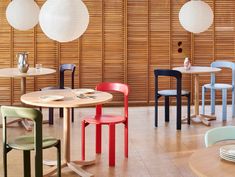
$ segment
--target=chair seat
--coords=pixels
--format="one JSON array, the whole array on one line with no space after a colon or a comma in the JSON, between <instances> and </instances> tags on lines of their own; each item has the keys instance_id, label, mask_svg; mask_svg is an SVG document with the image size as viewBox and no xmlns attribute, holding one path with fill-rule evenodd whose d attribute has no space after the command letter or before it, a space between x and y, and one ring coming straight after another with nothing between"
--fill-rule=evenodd
<instances>
[{"instance_id":1,"label":"chair seat","mask_svg":"<svg viewBox=\"0 0 235 177\"><path fill-rule=\"evenodd\" d=\"M92 124L108 124L112 123L116 124L118 123L125 122L126 118L125 120L125 117L116 115L103 115L95 118L94 116L86 117L84 118L85 122Z\"/></svg>"},{"instance_id":2,"label":"chair seat","mask_svg":"<svg viewBox=\"0 0 235 177\"><path fill-rule=\"evenodd\" d=\"M28 136L23 136L17 137L17 138L13 140L9 140L8 144L9 146L10 147L14 149L23 150L34 150L34 136L30 136L32 135ZM52 147L58 143L58 140L52 137L47 137L43 138L43 143L42 145L43 149L49 148Z\"/></svg>"},{"instance_id":3,"label":"chair seat","mask_svg":"<svg viewBox=\"0 0 235 177\"><path fill-rule=\"evenodd\" d=\"M211 84L205 84L204 87L208 89L219 89L217 90L222 89L232 89L232 85L229 84L218 83L214 84L213 88Z\"/></svg>"},{"instance_id":4,"label":"chair seat","mask_svg":"<svg viewBox=\"0 0 235 177\"><path fill-rule=\"evenodd\" d=\"M158 94L164 96L176 96L177 95L177 91L175 90L162 90L158 91ZM190 93L188 91L182 90L181 95L187 95Z\"/></svg>"},{"instance_id":5,"label":"chair seat","mask_svg":"<svg viewBox=\"0 0 235 177\"><path fill-rule=\"evenodd\" d=\"M61 89L58 87L45 87L40 89L41 91L48 90L52 90ZM66 87L63 89L70 89L72 88Z\"/></svg>"}]
</instances>

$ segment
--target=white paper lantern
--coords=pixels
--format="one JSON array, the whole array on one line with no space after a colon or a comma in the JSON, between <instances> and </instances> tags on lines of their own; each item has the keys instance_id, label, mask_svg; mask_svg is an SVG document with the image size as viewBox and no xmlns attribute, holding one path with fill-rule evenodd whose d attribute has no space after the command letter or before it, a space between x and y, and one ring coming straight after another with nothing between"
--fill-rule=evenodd
<instances>
[{"instance_id":1,"label":"white paper lantern","mask_svg":"<svg viewBox=\"0 0 235 177\"><path fill-rule=\"evenodd\" d=\"M191 0L183 5L179 13L179 18L180 22L184 29L185 29L190 32L195 33L200 33L205 31L212 25L213 21L213 12L210 6L206 3L200 0Z\"/></svg>"},{"instance_id":2,"label":"white paper lantern","mask_svg":"<svg viewBox=\"0 0 235 177\"><path fill-rule=\"evenodd\" d=\"M38 21L39 12L40 10L38 6L34 0L14 0L10 2L6 10L6 17L9 24L14 28L20 30L28 30L32 28L36 25L37 25Z\"/></svg>"},{"instance_id":3,"label":"white paper lantern","mask_svg":"<svg viewBox=\"0 0 235 177\"><path fill-rule=\"evenodd\" d=\"M61 42L68 42L76 39L80 37L86 30L88 26L89 20L89 13L85 4L80 0L47 0L43 6L42 7L39 16L39 23L44 33L51 39Z\"/></svg>"}]
</instances>

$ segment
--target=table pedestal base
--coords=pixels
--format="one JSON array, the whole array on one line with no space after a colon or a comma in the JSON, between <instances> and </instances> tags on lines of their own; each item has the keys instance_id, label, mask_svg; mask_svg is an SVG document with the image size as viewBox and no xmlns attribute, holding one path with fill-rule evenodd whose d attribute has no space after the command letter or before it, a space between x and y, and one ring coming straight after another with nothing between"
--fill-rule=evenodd
<instances>
[{"instance_id":1,"label":"table pedestal base","mask_svg":"<svg viewBox=\"0 0 235 177\"><path fill-rule=\"evenodd\" d=\"M32 131L32 125L30 124L30 120L24 119L18 119L11 121L7 122L6 126L7 124L8 128L10 124L11 125L15 123L19 123L20 124L28 131ZM50 122L47 120L43 120L43 124L47 124ZM0 128L2 128L2 124L0 124Z\"/></svg>"},{"instance_id":2,"label":"table pedestal base","mask_svg":"<svg viewBox=\"0 0 235 177\"><path fill-rule=\"evenodd\" d=\"M212 115L205 115L201 114L199 115L191 115L190 117L191 121L193 121L195 123L202 123L207 126L210 126L210 121L215 120L216 120L216 116ZM182 119L182 123L183 122L187 121L187 118L183 118L185 119Z\"/></svg>"},{"instance_id":3,"label":"table pedestal base","mask_svg":"<svg viewBox=\"0 0 235 177\"><path fill-rule=\"evenodd\" d=\"M28 120L26 119L18 119L11 121L7 122L6 126L7 124L7 126L11 125L15 123L19 123L28 131L32 131L32 128ZM2 128L2 126L4 125L0 124L0 128Z\"/></svg>"},{"instance_id":4,"label":"table pedestal base","mask_svg":"<svg viewBox=\"0 0 235 177\"><path fill-rule=\"evenodd\" d=\"M79 166L86 166L95 164L96 160L91 160L93 161L78 161L64 162L64 160L61 164L61 168L63 168L67 167L71 170L75 172L77 174L82 177L90 177L94 176L94 175L86 171ZM56 167L57 162L55 161L43 161L43 164L51 166L53 166L44 173L43 177L49 177L54 174L57 173L57 165Z\"/></svg>"}]
</instances>

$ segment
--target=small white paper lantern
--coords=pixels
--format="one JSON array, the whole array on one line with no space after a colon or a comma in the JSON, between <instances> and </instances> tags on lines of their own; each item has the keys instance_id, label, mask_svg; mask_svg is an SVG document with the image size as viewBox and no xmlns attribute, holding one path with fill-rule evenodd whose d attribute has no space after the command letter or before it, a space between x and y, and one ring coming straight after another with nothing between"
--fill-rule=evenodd
<instances>
[{"instance_id":1,"label":"small white paper lantern","mask_svg":"<svg viewBox=\"0 0 235 177\"><path fill-rule=\"evenodd\" d=\"M59 42L68 42L76 39L80 37L86 30L88 26L89 22L89 13L87 8L85 4L80 0L47 0L42 7L39 16L39 23L41 27L43 32L51 39L55 40Z\"/></svg>"},{"instance_id":2,"label":"small white paper lantern","mask_svg":"<svg viewBox=\"0 0 235 177\"><path fill-rule=\"evenodd\" d=\"M183 5L179 13L179 18L180 22L184 29L190 32L195 33L200 33L205 31L212 25L213 21L213 12L210 6L206 3L200 0L191 0Z\"/></svg>"},{"instance_id":3,"label":"small white paper lantern","mask_svg":"<svg viewBox=\"0 0 235 177\"><path fill-rule=\"evenodd\" d=\"M38 18L40 9L34 0L12 0L7 7L6 12L6 17L9 24L14 28L18 30L28 30L34 27L38 22Z\"/></svg>"}]
</instances>

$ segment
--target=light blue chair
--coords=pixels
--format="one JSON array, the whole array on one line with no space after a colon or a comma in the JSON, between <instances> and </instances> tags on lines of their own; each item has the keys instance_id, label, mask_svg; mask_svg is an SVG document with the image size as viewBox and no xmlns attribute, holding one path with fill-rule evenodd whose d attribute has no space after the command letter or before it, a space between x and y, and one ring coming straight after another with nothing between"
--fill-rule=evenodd
<instances>
[{"instance_id":1,"label":"light blue chair","mask_svg":"<svg viewBox=\"0 0 235 177\"><path fill-rule=\"evenodd\" d=\"M235 64L234 62L226 61L216 61L211 64L211 67L222 68L228 68L232 70L232 84L216 83L216 80L215 73L212 73L211 76L211 82L210 84L206 84L202 86L202 114L205 114L205 93L209 88L211 91L211 114L215 114L215 91L217 90L221 90L222 92L222 119L225 120L227 119L227 91L230 90L232 91L232 116L235 117L235 107L234 109L235 103L234 105L235 97L235 93L234 89L235 83Z\"/></svg>"},{"instance_id":2,"label":"light blue chair","mask_svg":"<svg viewBox=\"0 0 235 177\"><path fill-rule=\"evenodd\" d=\"M226 126L224 127L220 127L214 128L210 130L207 131L205 135L205 146L208 147L213 145L221 141L231 140L235 140L235 126Z\"/></svg>"}]
</instances>

